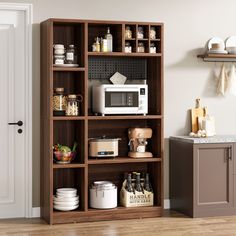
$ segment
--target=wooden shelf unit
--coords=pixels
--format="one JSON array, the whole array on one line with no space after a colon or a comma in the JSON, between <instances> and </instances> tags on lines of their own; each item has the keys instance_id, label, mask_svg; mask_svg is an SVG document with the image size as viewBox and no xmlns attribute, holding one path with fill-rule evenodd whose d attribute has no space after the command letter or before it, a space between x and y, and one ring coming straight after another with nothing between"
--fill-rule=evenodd
<instances>
[{"instance_id":1,"label":"wooden shelf unit","mask_svg":"<svg viewBox=\"0 0 236 236\"><path fill-rule=\"evenodd\" d=\"M41 215L49 224L118 219L125 219L162 216L163 206L163 27L162 23L99 21L68 19L49 19L41 23L41 143ZM146 79L149 89L148 115L115 115L97 116L91 112L91 92L92 81L89 77L89 62L94 58L99 59L108 58L119 58L119 60L145 60L146 70ZM108 180L114 182L118 187L118 193L120 190L124 173L133 171L149 172L154 192L154 206L148 207L131 208L119 207L108 210L89 209L89 187L92 182L98 180ZM75 117L59 116L53 116L52 103L54 87L64 87L66 92L79 94L83 95L83 101L80 105L80 116ZM150 127L153 131L153 137L149 141L148 148L153 154L154 158L146 158L134 159L127 156L129 151L127 130L131 127ZM122 139L119 144L119 156L111 159L91 159L88 155L88 139L105 135L112 138L117 136ZM139 40L136 35L138 25L145 26L145 41L149 48L150 42L155 41L157 48L157 53L135 53L124 53L125 40L124 31L126 25L130 25L134 31L133 40L136 46ZM80 207L74 211L62 212L53 209L53 199L56 189L62 187L72 187L77 188L80 199ZM53 67L53 44L63 44L67 46L72 43L77 47L78 63L80 67ZM78 141L77 155L74 162L67 164L57 164L53 162L53 153L52 146L56 143L72 146L74 141ZM114 52L108 53L101 53L91 52L91 46L96 36L103 36L109 25L113 39ZM157 39L151 41L148 36L151 25L156 27Z\"/></svg>"}]
</instances>

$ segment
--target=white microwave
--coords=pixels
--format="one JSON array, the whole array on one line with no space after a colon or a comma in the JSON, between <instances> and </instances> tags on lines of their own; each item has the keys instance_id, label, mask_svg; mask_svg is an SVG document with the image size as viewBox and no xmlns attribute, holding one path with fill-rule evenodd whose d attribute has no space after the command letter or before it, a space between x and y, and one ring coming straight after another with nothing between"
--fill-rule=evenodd
<instances>
[{"instance_id":1,"label":"white microwave","mask_svg":"<svg viewBox=\"0 0 236 236\"><path fill-rule=\"evenodd\" d=\"M148 85L138 84L113 85L107 84L97 86L93 86L92 91L92 95L93 99L92 100L93 112L96 113L102 114L103 116L107 114L111 115L114 114L141 114L146 115L148 112Z\"/></svg>"}]
</instances>

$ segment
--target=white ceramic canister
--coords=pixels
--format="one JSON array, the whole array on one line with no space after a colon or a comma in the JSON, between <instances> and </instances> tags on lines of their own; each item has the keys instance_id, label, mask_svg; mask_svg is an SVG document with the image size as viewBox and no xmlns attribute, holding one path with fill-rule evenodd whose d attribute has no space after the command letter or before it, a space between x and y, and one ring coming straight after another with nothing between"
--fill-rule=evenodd
<instances>
[{"instance_id":1,"label":"white ceramic canister","mask_svg":"<svg viewBox=\"0 0 236 236\"><path fill-rule=\"evenodd\" d=\"M102 209L107 209L116 208L117 206L117 188L112 182L106 181L97 181L93 183L90 188L90 206L91 208Z\"/></svg>"}]
</instances>

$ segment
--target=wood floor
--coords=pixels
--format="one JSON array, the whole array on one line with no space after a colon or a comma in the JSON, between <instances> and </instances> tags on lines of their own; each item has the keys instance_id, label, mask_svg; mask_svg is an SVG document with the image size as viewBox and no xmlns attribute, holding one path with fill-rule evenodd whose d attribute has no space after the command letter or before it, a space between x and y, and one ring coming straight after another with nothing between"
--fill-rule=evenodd
<instances>
[{"instance_id":1,"label":"wood floor","mask_svg":"<svg viewBox=\"0 0 236 236\"><path fill-rule=\"evenodd\" d=\"M28 219L0 220L0 235L21 236L71 236L80 235L84 236L88 235L93 236L116 236L120 235L125 236L155 236L195 236L199 235L204 236L229 236L236 235L236 216L201 218L192 219L176 213L172 212L171 213L167 212L164 217L147 219L111 221L71 224L55 225L51 226L39 219Z\"/></svg>"}]
</instances>

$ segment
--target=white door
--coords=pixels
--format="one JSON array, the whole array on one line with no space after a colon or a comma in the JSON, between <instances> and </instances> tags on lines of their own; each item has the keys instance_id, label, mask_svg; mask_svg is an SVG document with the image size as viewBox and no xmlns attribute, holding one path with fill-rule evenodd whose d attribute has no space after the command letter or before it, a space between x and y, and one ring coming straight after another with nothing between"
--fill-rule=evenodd
<instances>
[{"instance_id":1,"label":"white door","mask_svg":"<svg viewBox=\"0 0 236 236\"><path fill-rule=\"evenodd\" d=\"M25 20L26 20L24 11L10 10L0 10L0 93L0 99L1 103L0 116L0 195L0 218L25 217L25 211L25 149L25 108L26 104L25 97L26 58L25 53L26 49L25 28ZM21 126L8 124L17 122L22 121L23 125Z\"/></svg>"}]
</instances>

